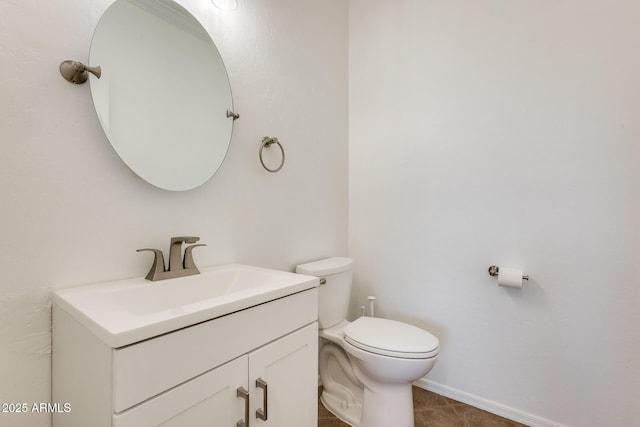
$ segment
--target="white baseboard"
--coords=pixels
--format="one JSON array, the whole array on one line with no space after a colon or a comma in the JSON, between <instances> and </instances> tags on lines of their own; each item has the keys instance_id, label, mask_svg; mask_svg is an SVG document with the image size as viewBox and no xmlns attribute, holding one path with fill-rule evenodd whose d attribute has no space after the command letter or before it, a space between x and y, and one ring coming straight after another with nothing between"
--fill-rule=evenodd
<instances>
[{"instance_id":1,"label":"white baseboard","mask_svg":"<svg viewBox=\"0 0 640 427\"><path fill-rule=\"evenodd\" d=\"M415 386L475 407L511 420L533 427L567 427L566 425L536 416L465 392L422 378L414 382Z\"/></svg>"}]
</instances>

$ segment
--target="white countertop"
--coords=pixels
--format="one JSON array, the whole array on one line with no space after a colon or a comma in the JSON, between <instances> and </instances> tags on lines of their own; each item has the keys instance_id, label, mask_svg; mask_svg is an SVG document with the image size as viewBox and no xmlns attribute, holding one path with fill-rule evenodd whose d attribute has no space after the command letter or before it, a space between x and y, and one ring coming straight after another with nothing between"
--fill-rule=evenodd
<instances>
[{"instance_id":1,"label":"white countertop","mask_svg":"<svg viewBox=\"0 0 640 427\"><path fill-rule=\"evenodd\" d=\"M52 293L52 301L90 330L110 347L117 348L244 309L318 286L320 280L316 277L239 264L229 264L221 266L201 268L201 274L152 282L141 277L124 280L57 290Z\"/></svg>"}]
</instances>

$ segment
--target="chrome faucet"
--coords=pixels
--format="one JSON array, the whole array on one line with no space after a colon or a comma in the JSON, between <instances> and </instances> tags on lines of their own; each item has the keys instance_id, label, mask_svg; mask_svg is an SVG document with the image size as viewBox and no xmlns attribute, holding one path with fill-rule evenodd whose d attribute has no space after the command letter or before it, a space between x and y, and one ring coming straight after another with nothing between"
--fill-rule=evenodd
<instances>
[{"instance_id":1,"label":"chrome faucet","mask_svg":"<svg viewBox=\"0 0 640 427\"><path fill-rule=\"evenodd\" d=\"M200 273L194 262L192 252L195 247L207 245L203 244L193 244L199 241L199 237L189 236L184 236L180 237L172 237L170 243L169 266L168 271L165 267L163 252L161 250L149 248L137 249L137 252L146 251L150 251L154 253L154 260L150 270L145 278L151 281L155 281L186 276L192 275ZM185 247L184 258L182 256L182 247L183 243L191 244L193 245Z\"/></svg>"}]
</instances>

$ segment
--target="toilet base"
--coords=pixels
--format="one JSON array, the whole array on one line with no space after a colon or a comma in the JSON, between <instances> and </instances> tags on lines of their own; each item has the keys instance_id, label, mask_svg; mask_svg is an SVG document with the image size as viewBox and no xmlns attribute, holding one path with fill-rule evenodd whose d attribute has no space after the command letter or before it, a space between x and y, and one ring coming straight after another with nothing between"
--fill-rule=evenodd
<instances>
[{"instance_id":1,"label":"toilet base","mask_svg":"<svg viewBox=\"0 0 640 427\"><path fill-rule=\"evenodd\" d=\"M395 385L391 387L387 386L382 390L375 390L364 389L363 403L349 404L343 399L329 393L323 392L320 399L322 404L339 419L353 427L414 427L412 384L407 385ZM362 406L366 406L368 410L363 413Z\"/></svg>"},{"instance_id":2,"label":"toilet base","mask_svg":"<svg viewBox=\"0 0 640 427\"><path fill-rule=\"evenodd\" d=\"M363 406L367 408L363 413L359 427L414 427L413 397L412 394L412 384L386 384L376 390L373 390L365 386Z\"/></svg>"},{"instance_id":3,"label":"toilet base","mask_svg":"<svg viewBox=\"0 0 640 427\"><path fill-rule=\"evenodd\" d=\"M363 397L363 385L355 376L348 356L341 347L331 342L325 342L322 346L319 354L320 378L323 386L323 390L320 399L321 403L331 412L344 422L354 427L360 427Z\"/></svg>"},{"instance_id":4,"label":"toilet base","mask_svg":"<svg viewBox=\"0 0 640 427\"><path fill-rule=\"evenodd\" d=\"M319 357L320 369L320 375L323 386L323 391L320 398L321 403L338 418L353 427L414 427L414 422L412 388L412 382L392 383L384 383L375 381L362 374L358 361L350 359L349 355L339 346L331 342L325 342L321 348Z\"/></svg>"},{"instance_id":5,"label":"toilet base","mask_svg":"<svg viewBox=\"0 0 640 427\"><path fill-rule=\"evenodd\" d=\"M360 427L360 419L362 411L362 406L359 404L352 404L347 406L346 402L328 393L323 392L320 398L320 400L323 406L343 422L353 427Z\"/></svg>"}]
</instances>

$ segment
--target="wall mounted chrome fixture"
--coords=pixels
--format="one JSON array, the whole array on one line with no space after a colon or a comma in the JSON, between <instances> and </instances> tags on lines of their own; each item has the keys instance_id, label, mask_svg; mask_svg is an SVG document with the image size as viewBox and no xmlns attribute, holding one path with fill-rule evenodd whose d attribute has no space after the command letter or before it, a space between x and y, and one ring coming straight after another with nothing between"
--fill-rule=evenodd
<instances>
[{"instance_id":1,"label":"wall mounted chrome fixture","mask_svg":"<svg viewBox=\"0 0 640 427\"><path fill-rule=\"evenodd\" d=\"M263 167L269 172L275 173L282 169L285 161L285 153L283 148L281 144L276 137L264 137L262 140L262 145L260 149L259 154L260 161ZM265 165L263 158L263 151L265 147L268 148L273 144L277 144L281 151L282 155L282 159L280 164L276 169L271 169Z\"/></svg>"},{"instance_id":2,"label":"wall mounted chrome fixture","mask_svg":"<svg viewBox=\"0 0 640 427\"><path fill-rule=\"evenodd\" d=\"M101 76L101 66L89 67L77 61L65 60L60 65L60 72L65 79L70 82L76 84L82 84L86 82L88 78L88 71L98 78Z\"/></svg>"},{"instance_id":3,"label":"wall mounted chrome fixture","mask_svg":"<svg viewBox=\"0 0 640 427\"><path fill-rule=\"evenodd\" d=\"M488 272L490 276L494 277L498 277L499 273L499 267L494 265L493 265L488 268ZM523 275L522 278L522 280L529 280L529 276L527 275Z\"/></svg>"},{"instance_id":4,"label":"wall mounted chrome fixture","mask_svg":"<svg viewBox=\"0 0 640 427\"><path fill-rule=\"evenodd\" d=\"M232 112L234 111L228 110L226 112L226 117L229 118L233 118L233 122L234 121L240 118L240 115L237 113Z\"/></svg>"},{"instance_id":5,"label":"wall mounted chrome fixture","mask_svg":"<svg viewBox=\"0 0 640 427\"><path fill-rule=\"evenodd\" d=\"M236 9L238 5L238 1L236 0L211 0L213 5L222 10L232 10Z\"/></svg>"}]
</instances>

